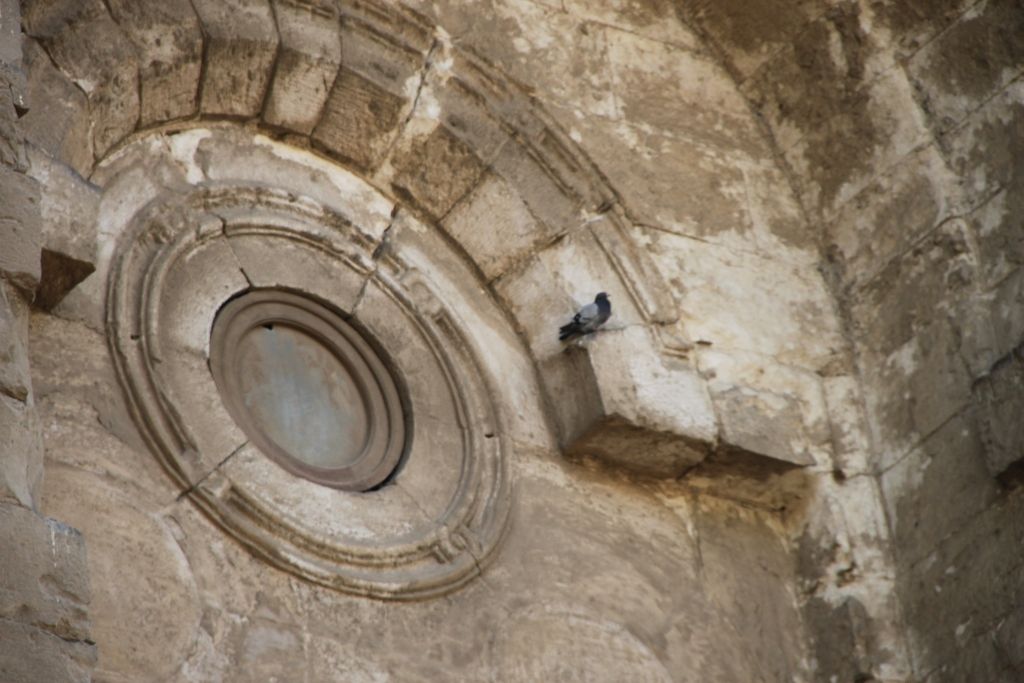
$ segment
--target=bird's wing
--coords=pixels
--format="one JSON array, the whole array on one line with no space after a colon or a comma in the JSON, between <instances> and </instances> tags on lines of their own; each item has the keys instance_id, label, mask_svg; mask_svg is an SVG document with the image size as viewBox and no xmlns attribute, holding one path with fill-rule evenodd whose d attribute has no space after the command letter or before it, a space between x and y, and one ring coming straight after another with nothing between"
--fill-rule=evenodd
<instances>
[{"instance_id":1,"label":"bird's wing","mask_svg":"<svg viewBox=\"0 0 1024 683\"><path fill-rule=\"evenodd\" d=\"M573 321L581 324L585 324L596 318L599 314L598 306L593 302L582 307L576 314Z\"/></svg>"}]
</instances>

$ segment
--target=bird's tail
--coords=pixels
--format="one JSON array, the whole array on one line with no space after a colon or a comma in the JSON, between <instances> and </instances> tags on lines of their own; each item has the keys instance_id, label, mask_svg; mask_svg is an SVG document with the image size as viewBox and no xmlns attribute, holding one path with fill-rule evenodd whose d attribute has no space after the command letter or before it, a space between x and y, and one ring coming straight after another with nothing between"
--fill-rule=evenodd
<instances>
[{"instance_id":1,"label":"bird's tail","mask_svg":"<svg viewBox=\"0 0 1024 683\"><path fill-rule=\"evenodd\" d=\"M580 332L580 328L577 322L571 322L559 328L559 340L564 341Z\"/></svg>"}]
</instances>

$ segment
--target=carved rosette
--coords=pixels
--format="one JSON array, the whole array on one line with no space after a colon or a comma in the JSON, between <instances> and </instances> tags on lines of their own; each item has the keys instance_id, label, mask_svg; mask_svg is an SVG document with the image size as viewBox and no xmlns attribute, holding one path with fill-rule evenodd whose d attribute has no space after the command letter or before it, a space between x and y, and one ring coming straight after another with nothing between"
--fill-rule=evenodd
<instances>
[{"instance_id":1,"label":"carved rosette","mask_svg":"<svg viewBox=\"0 0 1024 683\"><path fill-rule=\"evenodd\" d=\"M511 499L504 440L489 378L448 304L436 295L428 279L399 254L383 248L379 236L311 199L257 185L222 185L199 187L153 199L127 221L110 265L107 311L108 336L119 378L144 437L183 492L229 533L272 564L315 582L356 594L385 598L410 599L445 593L472 578L497 547L508 518ZM377 344L407 402L402 434L407 451L398 474L374 491L338 491L287 469L267 456L233 417L209 367L211 335L217 314L229 302L250 291L279 291L325 303Z\"/></svg>"}]
</instances>

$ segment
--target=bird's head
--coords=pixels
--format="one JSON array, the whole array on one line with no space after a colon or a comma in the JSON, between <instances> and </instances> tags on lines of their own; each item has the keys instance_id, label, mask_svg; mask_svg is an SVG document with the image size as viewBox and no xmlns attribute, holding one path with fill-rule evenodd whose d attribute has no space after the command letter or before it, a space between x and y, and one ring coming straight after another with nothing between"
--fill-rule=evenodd
<instances>
[{"instance_id":1,"label":"bird's head","mask_svg":"<svg viewBox=\"0 0 1024 683\"><path fill-rule=\"evenodd\" d=\"M601 292L596 295L595 302L602 301L607 301L609 300L609 296L606 292Z\"/></svg>"}]
</instances>

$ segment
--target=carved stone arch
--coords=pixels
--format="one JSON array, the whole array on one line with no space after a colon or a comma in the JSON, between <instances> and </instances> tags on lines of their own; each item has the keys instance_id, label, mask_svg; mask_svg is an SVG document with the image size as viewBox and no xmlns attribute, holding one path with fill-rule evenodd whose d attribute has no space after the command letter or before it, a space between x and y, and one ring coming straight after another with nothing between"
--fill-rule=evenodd
<instances>
[{"instance_id":1,"label":"carved stone arch","mask_svg":"<svg viewBox=\"0 0 1024 683\"><path fill-rule=\"evenodd\" d=\"M670 288L645 250L638 247L620 196L586 155L523 89L481 58L451 44L444 31L413 12L381 3L204 0L151 3L52 2L30 7L25 14L26 29L52 64L84 94L71 118L88 122L51 150L106 190L121 161L148 144L160 159L161 182L188 197L198 188L241 182L240 190L268 187L300 205L311 200L321 216L359 213L346 219L365 233L364 278L393 256L420 259L414 271L424 280L410 290L444 301L444 287L423 274L464 270L464 283L498 316L492 322L520 337L515 364L527 378L491 377L506 400L507 438L533 443L552 439L568 454L596 457L644 476L677 478L701 464L733 494L778 508L791 491L759 485L739 494L735 482L753 474L759 479L815 463L815 457L758 433L752 447L743 441L747 414L737 413L724 433L706 378L696 369ZM555 329L580 305L602 290L612 293L615 318L597 338L567 348L556 342ZM233 143L255 155L213 165L208 161ZM473 335L471 316L455 323L483 357L487 342ZM107 254L102 252L96 280L107 275ZM295 172L290 178L269 169L289 164ZM450 252L454 267L437 261L436 254ZM112 238L119 229L101 224L99 228ZM173 42L149 40L171 31ZM276 276L274 286L295 286ZM753 415L758 430L767 418Z\"/></svg>"},{"instance_id":2,"label":"carved stone arch","mask_svg":"<svg viewBox=\"0 0 1024 683\"><path fill-rule=\"evenodd\" d=\"M60 69L87 91L88 145L97 161L112 157L125 142L168 125L180 128L229 117L319 154L361 175L418 217L438 225L465 254L524 337L533 355L562 447L598 454L642 472L674 477L702 459L716 444L717 430L708 395L699 376L680 359L688 345L665 326L678 318L670 291L647 256L633 245L617 195L582 151L517 87L486 62L449 44L443 31L410 12L376 3L301 2L294 0L237 4L211 1L188 3L110 3L110 13L99 3L50 3L26 12L26 26ZM563 352L552 330L573 310L602 288L612 293L616 321L599 343ZM174 25L175 40L158 45L147 37ZM648 398L629 384L641 381L661 388ZM481 219L494 221L496 235L481 238ZM102 41L102 51L85 47Z\"/></svg>"}]
</instances>

